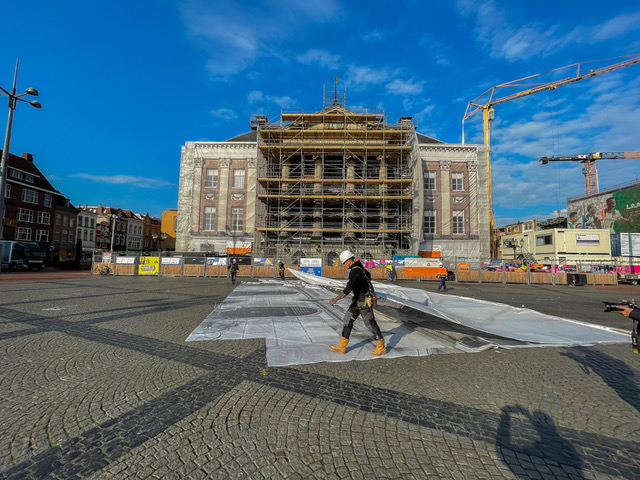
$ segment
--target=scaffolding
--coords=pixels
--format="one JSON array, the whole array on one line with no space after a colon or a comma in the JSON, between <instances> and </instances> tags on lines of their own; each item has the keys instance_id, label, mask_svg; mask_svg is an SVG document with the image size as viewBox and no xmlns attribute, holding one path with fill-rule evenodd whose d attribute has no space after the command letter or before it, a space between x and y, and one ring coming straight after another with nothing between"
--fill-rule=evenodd
<instances>
[{"instance_id":1,"label":"scaffolding","mask_svg":"<svg viewBox=\"0 0 640 480\"><path fill-rule=\"evenodd\" d=\"M272 123L263 115L252 117L252 126L257 132L258 141L256 224L256 251L268 257L313 256L325 258L329 265L341 250L349 247L361 258L390 258L395 254L410 254L414 203L413 158L412 153L416 139L415 128L410 117L403 117L395 124L387 124L383 111L366 110L359 112L345 109L334 95L332 104L320 112L282 111L278 122Z\"/></svg>"}]
</instances>

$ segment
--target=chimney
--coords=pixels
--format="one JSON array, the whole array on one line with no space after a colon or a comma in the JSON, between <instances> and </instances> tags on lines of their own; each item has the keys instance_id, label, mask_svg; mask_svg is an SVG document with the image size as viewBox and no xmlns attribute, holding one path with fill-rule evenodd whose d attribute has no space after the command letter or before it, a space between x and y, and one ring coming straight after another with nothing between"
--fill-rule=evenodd
<instances>
[{"instance_id":1,"label":"chimney","mask_svg":"<svg viewBox=\"0 0 640 480\"><path fill-rule=\"evenodd\" d=\"M33 155L30 153L25 152L21 154L22 158L32 163L33 163Z\"/></svg>"}]
</instances>

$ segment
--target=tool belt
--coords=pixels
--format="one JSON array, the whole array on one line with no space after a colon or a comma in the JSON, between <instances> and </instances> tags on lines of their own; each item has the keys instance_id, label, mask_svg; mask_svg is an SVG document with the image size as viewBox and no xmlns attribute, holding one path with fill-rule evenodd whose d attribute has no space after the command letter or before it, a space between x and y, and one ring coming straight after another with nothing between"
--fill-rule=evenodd
<instances>
[{"instance_id":1,"label":"tool belt","mask_svg":"<svg viewBox=\"0 0 640 480\"><path fill-rule=\"evenodd\" d=\"M364 308L372 308L377 309L377 299L375 295L376 294L366 294L364 298L365 298L363 305Z\"/></svg>"}]
</instances>

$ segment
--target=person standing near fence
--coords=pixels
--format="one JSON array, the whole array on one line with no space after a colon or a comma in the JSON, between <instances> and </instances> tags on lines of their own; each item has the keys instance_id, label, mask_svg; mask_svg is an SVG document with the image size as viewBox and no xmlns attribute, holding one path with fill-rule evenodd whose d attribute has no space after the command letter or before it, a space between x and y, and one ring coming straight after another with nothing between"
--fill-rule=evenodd
<instances>
[{"instance_id":1,"label":"person standing near fence","mask_svg":"<svg viewBox=\"0 0 640 480\"><path fill-rule=\"evenodd\" d=\"M448 275L447 269L443 266L441 266L438 271L438 276L440 279L440 283L437 290L439 292L443 287L445 292L447 289L446 282Z\"/></svg>"},{"instance_id":2,"label":"person standing near fence","mask_svg":"<svg viewBox=\"0 0 640 480\"><path fill-rule=\"evenodd\" d=\"M350 270L347 285L335 298L328 300L331 305L353 292L353 299L343 318L343 329L338 344L329 346L330 349L338 353L345 354L354 322L360 314L367 329L373 333L376 341L376 349L369 353L374 356L386 354L386 350L383 337L374 316L373 307L371 303L372 288L369 272L365 270L361 262L355 259L355 254L348 250L344 250L339 256L341 264L346 268Z\"/></svg>"},{"instance_id":3,"label":"person standing near fence","mask_svg":"<svg viewBox=\"0 0 640 480\"><path fill-rule=\"evenodd\" d=\"M278 265L278 273L280 277L284 282L285 279L285 266L283 262L279 260Z\"/></svg>"},{"instance_id":4,"label":"person standing near fence","mask_svg":"<svg viewBox=\"0 0 640 480\"><path fill-rule=\"evenodd\" d=\"M233 259L231 263L229 264L227 268L228 272L228 276L230 276L232 285L233 284L235 284L236 276L239 269L236 259Z\"/></svg>"}]
</instances>

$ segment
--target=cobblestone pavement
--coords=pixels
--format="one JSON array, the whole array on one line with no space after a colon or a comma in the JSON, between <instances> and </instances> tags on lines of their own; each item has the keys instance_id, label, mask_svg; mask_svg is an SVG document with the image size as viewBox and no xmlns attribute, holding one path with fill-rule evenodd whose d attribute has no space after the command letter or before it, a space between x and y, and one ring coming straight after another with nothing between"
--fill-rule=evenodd
<instances>
[{"instance_id":1,"label":"cobblestone pavement","mask_svg":"<svg viewBox=\"0 0 640 480\"><path fill-rule=\"evenodd\" d=\"M91 478L340 479L506 478L515 479L640 478L640 355L633 354L629 345L485 351L481 353L381 359L374 362L323 363L292 367L267 368L263 339L185 343L186 338L234 287L224 278L73 277L12 282L6 276L0 289L0 479ZM613 313L603 313L602 302L630 296L615 289L450 283L450 293L525 306L548 313L630 330L630 320ZM436 290L433 283L407 281L406 286Z\"/></svg>"}]
</instances>

